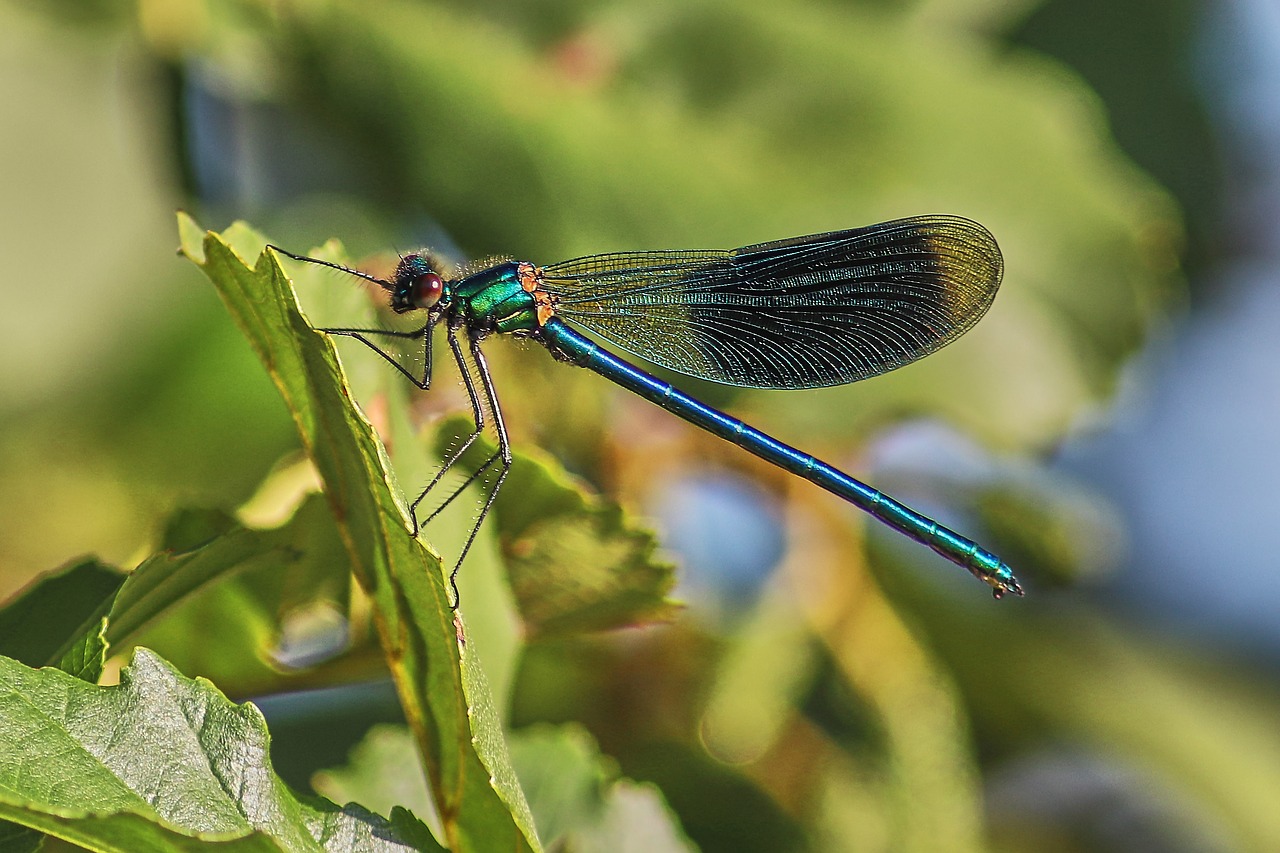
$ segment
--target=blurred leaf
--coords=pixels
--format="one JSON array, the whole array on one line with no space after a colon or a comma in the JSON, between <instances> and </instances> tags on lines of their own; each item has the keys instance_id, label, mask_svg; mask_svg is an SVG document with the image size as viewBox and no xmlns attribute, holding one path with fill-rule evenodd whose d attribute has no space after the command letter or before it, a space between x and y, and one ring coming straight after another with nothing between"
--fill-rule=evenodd
<instances>
[{"instance_id":1,"label":"blurred leaf","mask_svg":"<svg viewBox=\"0 0 1280 853\"><path fill-rule=\"evenodd\" d=\"M1129 0L1125 5L1099 0L1000 0L1011 5L1025 4L1027 14L1009 22L1005 37L1014 45L1029 48L1060 60L1087 81L1106 112L1109 129L1125 152L1177 196L1188 223L1188 243L1183 259L1195 286L1210 283L1217 277L1196 275L1197 269L1220 258L1222 218L1231 198L1224 127L1215 125L1223 116L1214 109L1214 98L1226 90L1208 69L1216 64L1219 73L1229 73L1214 54L1227 47L1209 47L1206 35L1225 20L1196 0Z\"/></svg>"},{"instance_id":2,"label":"blurred leaf","mask_svg":"<svg viewBox=\"0 0 1280 853\"><path fill-rule=\"evenodd\" d=\"M567 850L582 853L647 853L651 851L679 851L690 853L698 849L681 832L678 821L654 785L619 778L609 786L603 812L594 822L581 827L567 836Z\"/></svg>"},{"instance_id":3,"label":"blurred leaf","mask_svg":"<svg viewBox=\"0 0 1280 853\"><path fill-rule=\"evenodd\" d=\"M826 506L817 495L802 499L806 512L795 512L791 538L799 544L782 568L795 589L807 626L825 648L837 678L825 680L826 689L842 687L856 697L856 704L835 696L824 719L807 711L824 730L820 737L795 720L755 771L778 797L806 799L799 788L824 805L821 819L828 832L852 832L836 848L857 850L882 833L890 850L935 850L938 838L947 838L949 851L984 850L982 802L974 751L961 697L944 667L858 562L865 549L854 526L847 524L816 525ZM814 773L809 765L820 762L825 772ZM847 743L848 729L860 736ZM985 611L995 607L985 599Z\"/></svg>"},{"instance_id":4,"label":"blurred leaf","mask_svg":"<svg viewBox=\"0 0 1280 853\"><path fill-rule=\"evenodd\" d=\"M590 734L579 726L570 724L558 727L540 725L520 730L511 737L512 758L527 794L542 837L549 847L557 845L576 830L597 823L604 812L607 786L617 775L617 768L602 759Z\"/></svg>"},{"instance_id":5,"label":"blurred leaf","mask_svg":"<svg viewBox=\"0 0 1280 853\"><path fill-rule=\"evenodd\" d=\"M328 510L318 496L306 502L286 525L274 530L250 530L217 510L179 511L170 518L163 543L172 548L151 557L127 575L92 560L42 580L0 612L0 633L12 640L6 649L29 665L53 664L88 681L97 681L108 645L156 644L187 667L241 692L262 691L289 683L296 689L302 680L283 670L288 661L271 659L281 640L282 618L320 600L342 607L347 595L349 571L345 551ZM44 654L17 646L37 642L39 630L45 633L42 644L58 650ZM86 622L76 615L96 603ZM208 632L192 631L192 625L209 625ZM324 674L310 673L311 681L324 680Z\"/></svg>"},{"instance_id":6,"label":"blurred leaf","mask_svg":"<svg viewBox=\"0 0 1280 853\"><path fill-rule=\"evenodd\" d=\"M112 611L107 637L113 646L132 639L162 616L234 571L250 573L262 569L277 569L297 562L306 551L297 549L291 539L292 527L276 531L257 531L238 527L191 550L179 551L161 551L145 560L135 569L117 597Z\"/></svg>"},{"instance_id":7,"label":"blurred leaf","mask_svg":"<svg viewBox=\"0 0 1280 853\"><path fill-rule=\"evenodd\" d=\"M46 838L44 834L7 821L0 821L0 850L4 853L35 853L41 849Z\"/></svg>"},{"instance_id":8,"label":"blurred leaf","mask_svg":"<svg viewBox=\"0 0 1280 853\"><path fill-rule=\"evenodd\" d=\"M405 515L388 482L386 453L363 414L352 404L331 344L302 318L287 278L271 256L262 253L253 269L236 254L261 251L265 241L244 226L234 226L225 237L207 232L183 215L178 219L184 253L206 272L287 402L304 447L325 482L325 494L343 535L356 578L372 600L379 634L402 704L424 760L449 847L455 850L540 849L524 799L507 759L500 728L474 651L465 654L465 629L460 615L451 611L438 559L407 534Z\"/></svg>"},{"instance_id":9,"label":"blurred leaf","mask_svg":"<svg viewBox=\"0 0 1280 853\"><path fill-rule=\"evenodd\" d=\"M931 644L961 688L978 729L1005 753L1038 744L1051 737L1152 772L1183 797L1172 810L1215 836L1228 826L1242 849L1280 849L1280 814L1267 805L1280 799L1280 693L1240 667L1224 667L1221 658L1202 657L1193 646L1179 650L1166 638L1159 642L1134 627L1118 627L1063 598L1050 610L1033 613L1015 608L957 607L940 589L907 572L885 572L880 580L895 600L912 609Z\"/></svg>"},{"instance_id":10,"label":"blurred leaf","mask_svg":"<svg viewBox=\"0 0 1280 853\"><path fill-rule=\"evenodd\" d=\"M600 754L592 736L578 725L537 726L518 731L511 739L512 756L544 839L549 847L562 843L565 851L615 851L621 853L648 851L690 851L694 850L656 787L620 778L616 764Z\"/></svg>"},{"instance_id":11,"label":"blurred leaf","mask_svg":"<svg viewBox=\"0 0 1280 853\"><path fill-rule=\"evenodd\" d=\"M205 681L187 679L153 653L139 648L117 687L98 688L53 669L32 670L6 658L0 661L0 737L15 752L0 770L0 816L92 849L125 853L196 849L203 842L230 842L225 848L238 851L413 850L388 822L354 805L340 809L327 801L298 798L276 777L267 761L269 738L262 716L252 704L235 706Z\"/></svg>"},{"instance_id":12,"label":"blurred leaf","mask_svg":"<svg viewBox=\"0 0 1280 853\"><path fill-rule=\"evenodd\" d=\"M109 0L54 0L47 2L30 3L21 0L15 5L36 7L41 12L57 18L60 22L88 29L100 28L106 33L115 32L115 25L128 25L131 9L127 5Z\"/></svg>"},{"instance_id":13,"label":"blurred leaf","mask_svg":"<svg viewBox=\"0 0 1280 853\"><path fill-rule=\"evenodd\" d=\"M331 800L357 802L378 813L386 813L397 805L421 815L425 821L439 820L424 780L424 770L411 732L406 726L382 724L371 728L352 751L347 765L320 771L313 776L312 784L317 791Z\"/></svg>"},{"instance_id":14,"label":"blurred leaf","mask_svg":"<svg viewBox=\"0 0 1280 853\"><path fill-rule=\"evenodd\" d=\"M794 603L787 596L766 593L729 640L729 645L719 662L700 726L703 740L711 754L730 765L742 765L760 760L780 739L782 732L815 678L814 639Z\"/></svg>"},{"instance_id":15,"label":"blurred leaf","mask_svg":"<svg viewBox=\"0 0 1280 853\"><path fill-rule=\"evenodd\" d=\"M1127 544L1121 514L1105 497L1068 480L1065 476L1035 476L1029 471L1010 472L1006 477L974 491L969 502L981 517L984 527L990 531L989 541L1008 563L1017 567L1043 589L1096 581L1100 576L1111 572L1122 563Z\"/></svg>"},{"instance_id":16,"label":"blurred leaf","mask_svg":"<svg viewBox=\"0 0 1280 853\"><path fill-rule=\"evenodd\" d=\"M125 574L94 559L89 559L44 575L8 602L0 612L0 653L33 667L57 664L84 634L96 634L97 625L110 608L116 592L127 579Z\"/></svg>"},{"instance_id":17,"label":"blurred leaf","mask_svg":"<svg viewBox=\"0 0 1280 853\"><path fill-rule=\"evenodd\" d=\"M494 506L493 512L511 585L529 636L544 637L609 629L671 619L680 606L666 597L675 583L674 565L656 554L657 540L652 531L638 525L618 504L603 498L563 469L552 457L533 448L515 452L512 467ZM476 467L494 453L494 445L483 438L477 441L458 464L464 467ZM470 433L471 421L458 418L445 421L437 434L439 443L446 444L453 436Z\"/></svg>"},{"instance_id":18,"label":"blurred leaf","mask_svg":"<svg viewBox=\"0 0 1280 853\"><path fill-rule=\"evenodd\" d=\"M692 849L656 788L621 779L614 763L600 755L591 736L577 725L537 726L517 732L510 740L512 759L518 770L543 842L548 848L572 853L642 851L687 851ZM412 736L405 727L385 725L373 728L353 753L347 766L317 773L316 787L332 799L356 801L375 809L397 803L413 806L426 804L428 795L422 783L420 766L412 751Z\"/></svg>"},{"instance_id":19,"label":"blurred leaf","mask_svg":"<svg viewBox=\"0 0 1280 853\"><path fill-rule=\"evenodd\" d=\"M630 777L656 783L673 810L680 815L683 829L693 841L710 849L731 850L742 853L774 853L781 850L808 850L806 819L811 816L791 809L821 765L816 763L805 764L807 775L802 778L754 779L708 755L693 735L682 742L666 739L632 741L623 745L628 753L619 756ZM777 789L793 782L797 793L790 797L779 797ZM832 846L833 850L860 849Z\"/></svg>"},{"instance_id":20,"label":"blurred leaf","mask_svg":"<svg viewBox=\"0 0 1280 853\"><path fill-rule=\"evenodd\" d=\"M166 520L160 543L160 550L180 552L195 550L216 538L230 532L239 526L234 517L219 509L213 508L181 508Z\"/></svg>"},{"instance_id":21,"label":"blurred leaf","mask_svg":"<svg viewBox=\"0 0 1280 853\"><path fill-rule=\"evenodd\" d=\"M140 563L121 590L111 614L107 636L113 645L136 643L157 648L185 669L209 678L226 690L245 693L301 686L301 678L292 678L280 646L288 617L323 602L346 617L350 566L343 542L324 499L317 495L305 500L286 524L270 531L247 528L215 511L181 511L169 519L165 544L196 545L189 550L162 551ZM322 681L324 676L306 672L301 662L295 675ZM334 646L335 653L348 645L345 633ZM342 662L331 662L331 668L342 668Z\"/></svg>"}]
</instances>

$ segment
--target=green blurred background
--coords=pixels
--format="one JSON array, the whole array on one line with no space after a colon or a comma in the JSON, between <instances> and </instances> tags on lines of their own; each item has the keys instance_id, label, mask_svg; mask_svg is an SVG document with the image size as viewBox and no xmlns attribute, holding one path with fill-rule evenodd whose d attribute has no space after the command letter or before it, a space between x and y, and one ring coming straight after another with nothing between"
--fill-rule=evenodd
<instances>
[{"instance_id":1,"label":"green blurred background","mask_svg":"<svg viewBox=\"0 0 1280 853\"><path fill-rule=\"evenodd\" d=\"M240 217L297 252L339 236L355 259L429 243L462 259L508 254L538 262L624 249L734 246L923 213L958 213L986 224L1006 253L1005 285L987 319L945 352L882 379L822 392L761 393L683 381L683 386L958 527L1009 559L1029 590L1027 599L994 604L979 585L924 549L867 525L854 510L531 348L496 340L488 348L516 445L548 449L576 474L653 521L681 567L683 612L672 625L507 645L497 664L500 702L512 727L579 721L629 777L656 782L690 840L705 850L1280 850L1280 700L1272 675L1280 640L1272 617L1280 590L1267 523L1277 506L1273 400L1280 399L1276 290L1280 20L1266 1L941 0L643 3L179 0L0 2L0 221L5 267L0 286L0 597L85 552L130 567L155 548L164 520L179 506L239 507L297 453L295 432L274 389L196 268L174 255L176 207L217 229ZM233 697L258 699L272 724L278 770L301 789L341 763L373 723L396 721L393 693L372 662L270 689L162 647L192 675L210 675ZM451 377L417 413L422 422L464 402ZM339 348L353 370L377 369L365 354Z\"/></svg>"}]
</instances>

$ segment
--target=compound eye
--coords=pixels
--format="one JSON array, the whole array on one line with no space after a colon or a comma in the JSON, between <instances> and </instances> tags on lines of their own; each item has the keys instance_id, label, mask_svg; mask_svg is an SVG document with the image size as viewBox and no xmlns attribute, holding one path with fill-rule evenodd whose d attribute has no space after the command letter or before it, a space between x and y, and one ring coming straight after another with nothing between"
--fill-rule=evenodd
<instances>
[{"instance_id":1,"label":"compound eye","mask_svg":"<svg viewBox=\"0 0 1280 853\"><path fill-rule=\"evenodd\" d=\"M444 285L442 278L434 272L421 274L411 282L408 297L408 301L413 307L421 309L428 309L436 305L443 295Z\"/></svg>"}]
</instances>

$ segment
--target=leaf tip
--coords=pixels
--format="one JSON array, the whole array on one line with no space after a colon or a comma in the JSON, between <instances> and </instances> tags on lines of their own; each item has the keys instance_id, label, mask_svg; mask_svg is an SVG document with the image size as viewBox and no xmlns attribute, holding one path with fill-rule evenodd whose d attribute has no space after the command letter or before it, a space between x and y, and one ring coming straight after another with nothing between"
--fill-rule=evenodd
<instances>
[{"instance_id":1,"label":"leaf tip","mask_svg":"<svg viewBox=\"0 0 1280 853\"><path fill-rule=\"evenodd\" d=\"M181 209L176 212L176 217L180 242L178 253L185 256L198 265L203 266L205 259L203 243L205 236L205 229L189 214Z\"/></svg>"}]
</instances>

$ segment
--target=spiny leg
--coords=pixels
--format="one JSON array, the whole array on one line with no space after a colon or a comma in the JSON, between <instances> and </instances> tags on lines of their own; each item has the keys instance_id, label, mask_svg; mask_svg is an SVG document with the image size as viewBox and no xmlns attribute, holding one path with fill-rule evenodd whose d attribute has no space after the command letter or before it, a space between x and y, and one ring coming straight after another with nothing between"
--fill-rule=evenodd
<instances>
[{"instance_id":1,"label":"spiny leg","mask_svg":"<svg viewBox=\"0 0 1280 853\"><path fill-rule=\"evenodd\" d=\"M422 521L422 526L425 527L483 474L499 459L500 454L495 452L488 457L459 485L450 494L440 505L435 508L427 518Z\"/></svg>"},{"instance_id":2,"label":"spiny leg","mask_svg":"<svg viewBox=\"0 0 1280 853\"><path fill-rule=\"evenodd\" d=\"M468 552L510 466L511 456L504 423L497 405L487 365L475 342L470 346L484 385L485 398L494 414L495 422L499 429L499 450L490 456L420 524L417 517L417 509L426 497L478 439L485 426L484 406L457 335L458 325L451 325L447 330L447 339L467 391L472 409L474 428L461 445L448 455L433 478L410 505L414 536L498 461L502 460L502 470L460 553L449 578L453 599L452 608L456 609L460 601L456 578L462 562ZM429 390L431 378L431 339L432 323L417 330L401 331L380 329L324 328L317 330L328 334L352 337L369 347L422 390ZM379 335L401 339L423 338L425 364L421 380L365 335Z\"/></svg>"},{"instance_id":3,"label":"spiny leg","mask_svg":"<svg viewBox=\"0 0 1280 853\"><path fill-rule=\"evenodd\" d=\"M350 337L363 343L384 359L421 390L429 390L431 381L432 359L432 333L433 324L430 323L419 329L410 331L398 331L382 329L332 328L321 328L316 330L327 334ZM424 370L420 379L365 335L378 335L400 339L423 339Z\"/></svg>"},{"instance_id":4,"label":"spiny leg","mask_svg":"<svg viewBox=\"0 0 1280 853\"><path fill-rule=\"evenodd\" d=\"M497 455L501 469L496 479L450 574L449 579L454 598L453 609L457 608L460 602L456 578L462 563L474 541L485 518L493 505L512 464L512 456L509 440L486 359L481 351L479 339L472 337L470 341L471 354L476 366L494 422L499 445ZM491 457L476 473L489 467L495 459Z\"/></svg>"},{"instance_id":5,"label":"spiny leg","mask_svg":"<svg viewBox=\"0 0 1280 853\"><path fill-rule=\"evenodd\" d=\"M422 526L428 523L446 507L472 482L483 467L471 475L466 482L452 493L419 525L417 517L417 510L420 504L482 434L485 422L483 407L473 378L457 336L457 326L451 324L447 330L447 339L467 391L472 409L474 428L465 440L443 460L436 474L410 505L410 514L413 521L412 535L416 536Z\"/></svg>"}]
</instances>

